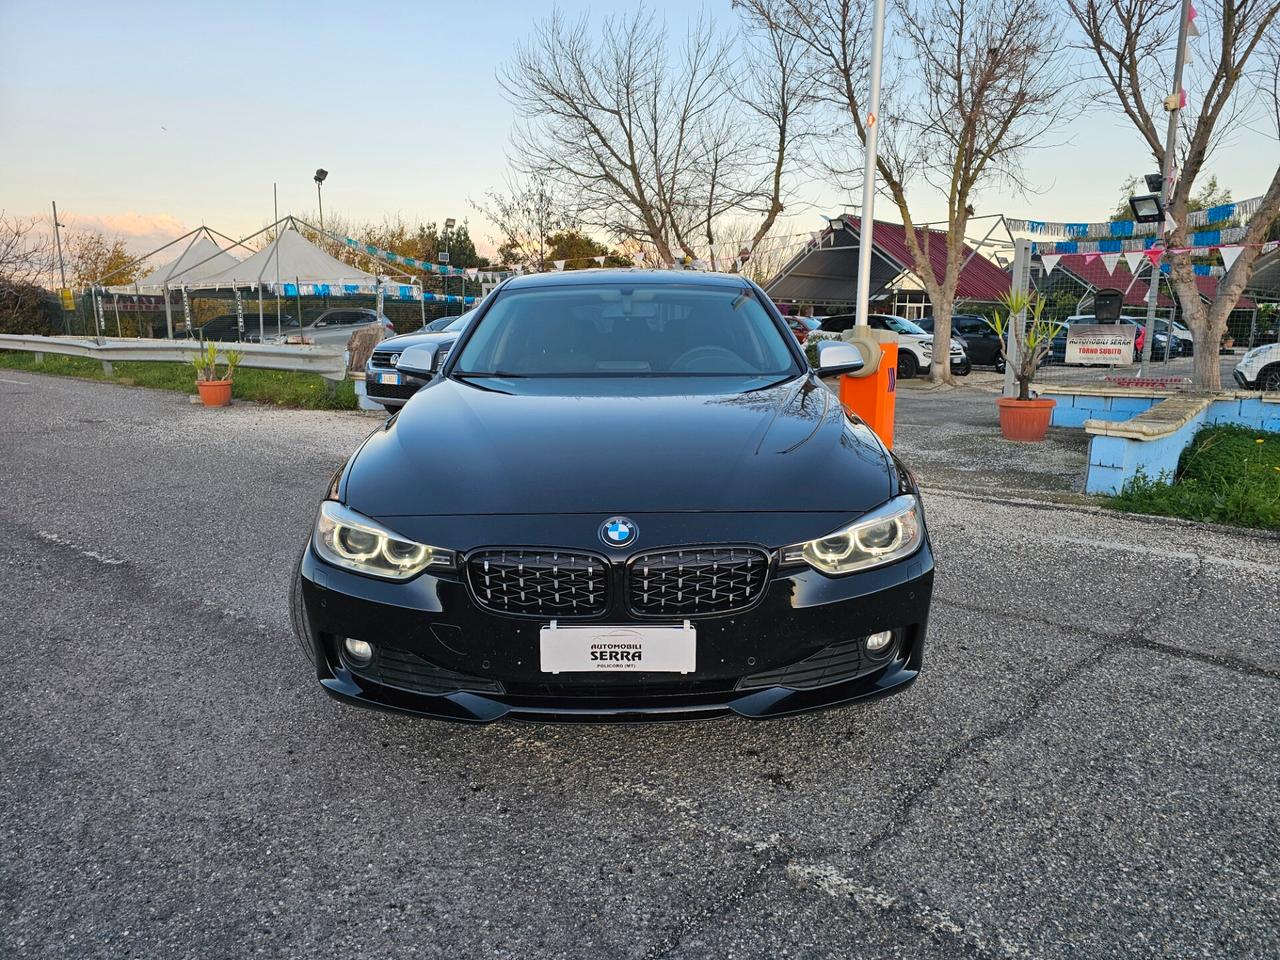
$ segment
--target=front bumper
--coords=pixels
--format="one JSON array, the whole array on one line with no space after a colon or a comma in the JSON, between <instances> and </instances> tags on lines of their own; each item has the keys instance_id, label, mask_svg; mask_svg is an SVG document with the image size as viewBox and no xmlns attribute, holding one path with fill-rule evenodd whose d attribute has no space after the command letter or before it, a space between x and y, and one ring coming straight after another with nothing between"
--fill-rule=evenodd
<instances>
[{"instance_id":1,"label":"front bumper","mask_svg":"<svg viewBox=\"0 0 1280 960\"><path fill-rule=\"evenodd\" d=\"M368 707L462 721L485 722L503 718L560 721L691 720L733 715L763 719L897 693L913 683L921 669L933 577L933 558L927 542L916 555L887 567L833 579L807 568L775 570L760 602L744 612L691 618L697 630L698 668L693 674L644 673L545 674L539 668L539 630L548 621L495 614L476 605L461 577L422 575L404 584L378 581L335 568L318 559L308 544L295 583L295 621L315 664L318 681L335 698ZM345 637L369 641L379 651L371 665L351 664L340 647ZM894 630L894 642L880 655L867 654L859 638L884 630ZM640 622L611 613L609 624Z\"/></svg>"},{"instance_id":2,"label":"front bumper","mask_svg":"<svg viewBox=\"0 0 1280 960\"><path fill-rule=\"evenodd\" d=\"M370 400L392 406L405 404L419 389L427 384L426 380L404 374L391 367L377 366L371 360L365 367L365 393ZM399 384L383 384L378 381L381 374L396 374L400 380Z\"/></svg>"}]
</instances>

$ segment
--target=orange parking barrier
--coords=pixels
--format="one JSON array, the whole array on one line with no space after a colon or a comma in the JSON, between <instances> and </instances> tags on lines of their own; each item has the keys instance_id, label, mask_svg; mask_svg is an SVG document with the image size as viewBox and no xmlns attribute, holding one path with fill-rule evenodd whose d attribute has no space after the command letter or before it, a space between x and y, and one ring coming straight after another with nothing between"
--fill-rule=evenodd
<instances>
[{"instance_id":1,"label":"orange parking barrier","mask_svg":"<svg viewBox=\"0 0 1280 960\"><path fill-rule=\"evenodd\" d=\"M869 375L858 377L847 375L840 377L840 400L847 410L860 416L891 450L893 445L898 353L898 344L894 342L883 342L878 344L882 353L881 359L875 371Z\"/></svg>"}]
</instances>

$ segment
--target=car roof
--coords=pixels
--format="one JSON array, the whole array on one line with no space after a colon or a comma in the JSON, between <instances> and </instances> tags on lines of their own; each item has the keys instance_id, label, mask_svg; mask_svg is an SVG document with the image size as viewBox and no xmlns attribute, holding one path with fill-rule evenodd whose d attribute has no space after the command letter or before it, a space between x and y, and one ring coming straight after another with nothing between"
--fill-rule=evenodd
<instances>
[{"instance_id":1,"label":"car roof","mask_svg":"<svg viewBox=\"0 0 1280 960\"><path fill-rule=\"evenodd\" d=\"M650 284L748 287L748 281L742 275L688 270L681 271L662 269L630 268L603 268L561 272L520 275L512 278L503 286L508 289L531 289L543 287L589 285L625 285L639 282Z\"/></svg>"}]
</instances>

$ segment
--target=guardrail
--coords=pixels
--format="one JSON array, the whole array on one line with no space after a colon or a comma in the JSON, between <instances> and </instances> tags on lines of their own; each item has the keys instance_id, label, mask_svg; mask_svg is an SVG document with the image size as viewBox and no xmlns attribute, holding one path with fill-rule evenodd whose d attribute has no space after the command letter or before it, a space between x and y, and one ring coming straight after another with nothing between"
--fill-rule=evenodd
<instances>
[{"instance_id":1,"label":"guardrail","mask_svg":"<svg viewBox=\"0 0 1280 960\"><path fill-rule=\"evenodd\" d=\"M101 361L110 373L110 362L139 361L188 362L200 341L176 341L163 339L105 338L100 341L90 338L19 335L0 335L0 349L89 357ZM241 355L240 365L244 367L315 373L328 380L341 381L347 377L346 351L339 348L327 346L239 343L219 344L220 349L234 349Z\"/></svg>"}]
</instances>

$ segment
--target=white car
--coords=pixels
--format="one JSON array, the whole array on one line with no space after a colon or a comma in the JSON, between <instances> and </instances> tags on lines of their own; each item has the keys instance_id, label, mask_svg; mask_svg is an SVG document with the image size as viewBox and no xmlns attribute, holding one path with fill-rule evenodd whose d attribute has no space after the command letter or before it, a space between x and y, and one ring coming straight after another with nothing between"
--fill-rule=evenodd
<instances>
[{"instance_id":1,"label":"white car","mask_svg":"<svg viewBox=\"0 0 1280 960\"><path fill-rule=\"evenodd\" d=\"M876 329L892 331L898 335L899 356L898 375L900 379L909 379L928 372L932 364L933 346L933 336L912 321L892 315L869 314L867 318L869 326ZM952 371L961 375L967 374L971 368L963 343L953 336L949 356ZM842 333L853 326L856 319L854 314L822 317L819 329L835 333Z\"/></svg>"},{"instance_id":2,"label":"white car","mask_svg":"<svg viewBox=\"0 0 1280 960\"><path fill-rule=\"evenodd\" d=\"M1273 392L1280 391L1280 343L1274 343L1253 348L1246 353L1234 369L1233 375L1238 384L1245 389Z\"/></svg>"}]
</instances>

